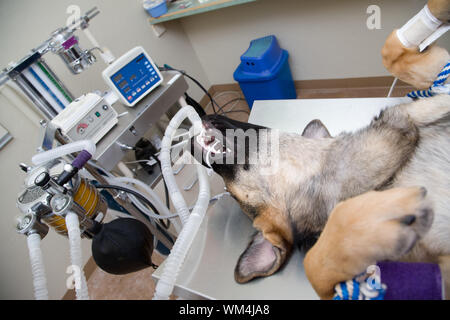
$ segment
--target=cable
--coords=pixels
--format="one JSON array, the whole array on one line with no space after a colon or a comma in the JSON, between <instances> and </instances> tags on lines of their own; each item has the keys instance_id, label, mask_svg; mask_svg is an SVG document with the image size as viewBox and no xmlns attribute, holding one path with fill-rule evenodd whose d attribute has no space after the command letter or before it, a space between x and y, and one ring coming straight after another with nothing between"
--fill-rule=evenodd
<instances>
[{"instance_id":1,"label":"cable","mask_svg":"<svg viewBox=\"0 0 450 320\"><path fill-rule=\"evenodd\" d=\"M161 71L165 71L169 70L176 71L189 78L190 79L201 88L204 93L209 97L210 101L207 106L211 105L213 109L214 114L218 114L223 115L234 112L234 111L230 110L231 111L219 113L221 111L223 111L224 107L228 105L233 102L241 101L245 101L241 97L233 99L225 103L224 105L220 106L211 95L201 84L201 83L191 76L186 73L186 72L182 70L176 69L164 63L164 67L159 67L157 68ZM243 110L236 111L237 112L245 112L249 115L249 112ZM219 108L216 111L215 105ZM222 92L218 95L223 94Z\"/></svg>"},{"instance_id":2,"label":"cable","mask_svg":"<svg viewBox=\"0 0 450 320\"><path fill-rule=\"evenodd\" d=\"M391 97L391 95L397 82L398 78L396 77L395 77L388 93L387 97Z\"/></svg>"},{"instance_id":3,"label":"cable","mask_svg":"<svg viewBox=\"0 0 450 320\"><path fill-rule=\"evenodd\" d=\"M147 160L141 160L131 161L123 162L126 164L130 164L143 163L147 163L151 160L149 159Z\"/></svg>"},{"instance_id":4,"label":"cable","mask_svg":"<svg viewBox=\"0 0 450 320\"><path fill-rule=\"evenodd\" d=\"M184 71L182 70L176 69L166 64L164 64L164 67L159 67L157 68L161 71L165 71L169 70L176 71L187 77L191 80L204 91L204 92L209 98L211 102L213 109L213 111L216 115L217 113L214 105L215 103L217 107L220 107L210 94L201 84L201 83L194 78L189 75Z\"/></svg>"},{"instance_id":5,"label":"cable","mask_svg":"<svg viewBox=\"0 0 450 320\"><path fill-rule=\"evenodd\" d=\"M163 183L164 187L165 196L165 200L167 208L170 210L170 205L169 192L164 177L162 176ZM156 161L160 169L160 170L162 174L162 166L160 161L158 157L148 148L148 150L147 150L151 157L152 158ZM167 230L170 226L170 220L167 220L167 225L165 223L164 226L165 227L167 226ZM144 148L134 147L136 148L134 149L146 149Z\"/></svg>"},{"instance_id":6,"label":"cable","mask_svg":"<svg viewBox=\"0 0 450 320\"><path fill-rule=\"evenodd\" d=\"M153 159L157 162L160 169L163 182L164 186L165 194L165 199L167 208L170 210L170 204L169 193L167 185L163 176L162 175L162 165L158 157L150 151L149 152L150 154ZM169 222L170 224L170 221Z\"/></svg>"},{"instance_id":7,"label":"cable","mask_svg":"<svg viewBox=\"0 0 450 320\"><path fill-rule=\"evenodd\" d=\"M229 111L222 113L222 115L225 114L233 113L237 113L241 112L242 113L247 113L245 114L250 115L250 112L246 110L231 110L233 111Z\"/></svg>"},{"instance_id":8,"label":"cable","mask_svg":"<svg viewBox=\"0 0 450 320\"><path fill-rule=\"evenodd\" d=\"M216 100L220 97L225 95L229 95L231 94L236 95L237 93L237 98L240 98L241 96L239 92L235 91L223 91L213 95L213 99ZM207 102L209 103L205 106L205 111L207 112L210 106L211 106L211 102ZM219 112L220 108L224 107L222 105L217 112Z\"/></svg>"},{"instance_id":9,"label":"cable","mask_svg":"<svg viewBox=\"0 0 450 320\"><path fill-rule=\"evenodd\" d=\"M245 99L241 98L237 98L233 99L227 102L221 107L219 108L218 112L222 111L224 107L225 107L231 103L234 102L242 101ZM225 114L224 110L221 114L223 114L221 115ZM228 112L229 112L233 110L229 110Z\"/></svg>"}]
</instances>

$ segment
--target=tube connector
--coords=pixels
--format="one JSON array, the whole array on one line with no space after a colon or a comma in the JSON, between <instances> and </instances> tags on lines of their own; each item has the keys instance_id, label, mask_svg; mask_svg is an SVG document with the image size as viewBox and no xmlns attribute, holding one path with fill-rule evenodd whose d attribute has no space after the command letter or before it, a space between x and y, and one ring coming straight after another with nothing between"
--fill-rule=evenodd
<instances>
[{"instance_id":1,"label":"tube connector","mask_svg":"<svg viewBox=\"0 0 450 320\"><path fill-rule=\"evenodd\" d=\"M45 223L41 222L35 214L30 213L20 218L20 219L16 226L16 229L18 233L23 234L27 236L29 236L33 234L37 234L41 237L39 238L42 239L48 234L49 228Z\"/></svg>"}]
</instances>

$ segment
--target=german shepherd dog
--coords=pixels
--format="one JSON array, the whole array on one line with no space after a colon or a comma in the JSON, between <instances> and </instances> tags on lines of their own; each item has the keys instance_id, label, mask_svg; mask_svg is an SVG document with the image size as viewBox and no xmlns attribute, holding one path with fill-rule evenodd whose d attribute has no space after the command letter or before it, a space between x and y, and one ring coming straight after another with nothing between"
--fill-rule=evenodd
<instances>
[{"instance_id":1,"label":"german shepherd dog","mask_svg":"<svg viewBox=\"0 0 450 320\"><path fill-rule=\"evenodd\" d=\"M333 138L319 120L312 121L301 134L286 133L247 123L238 122L219 115L203 116L203 133L193 139L191 152L197 160L210 167L223 178L227 189L243 210L253 221L256 232L238 261L235 270L235 281L245 283L255 278L272 275L284 264L295 246L307 251L314 245L322 232L332 211L352 211L352 219L334 219L334 235L320 241L322 254L333 252L333 247L342 246L337 230L346 235L346 251L336 264L344 265L350 261L355 261L349 268L355 275L365 270L358 261L372 262L386 260L442 262L450 255L450 96L442 95L384 109L368 126L353 133L343 133ZM321 286L326 280L314 276L314 263L318 262L317 258L305 257L310 266L306 270L309 278L314 278L313 285L321 297L329 297L330 283ZM265 147L277 145L277 154L262 152L262 137L275 136ZM242 140L229 132L257 132L254 140L249 134ZM276 155L277 161L269 162ZM449 286L449 276L445 278Z\"/></svg>"}]
</instances>

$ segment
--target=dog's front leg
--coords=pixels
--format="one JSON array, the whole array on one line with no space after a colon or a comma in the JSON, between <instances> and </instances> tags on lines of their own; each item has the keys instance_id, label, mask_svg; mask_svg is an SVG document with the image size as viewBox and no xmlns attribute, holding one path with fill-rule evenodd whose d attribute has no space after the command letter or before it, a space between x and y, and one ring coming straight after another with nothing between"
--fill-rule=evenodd
<instances>
[{"instance_id":1,"label":"dog's front leg","mask_svg":"<svg viewBox=\"0 0 450 320\"><path fill-rule=\"evenodd\" d=\"M293 238L291 229L287 219L283 213L276 209L272 208L267 208L260 211L254 219L253 225L258 231L253 237L246 249L241 255L235 269L235 280L239 283L245 283L255 278L269 276L276 272L283 265L290 253L292 248Z\"/></svg>"},{"instance_id":2,"label":"dog's front leg","mask_svg":"<svg viewBox=\"0 0 450 320\"><path fill-rule=\"evenodd\" d=\"M334 208L317 242L307 253L304 260L304 265L306 274L313 287L321 299L331 299L334 294L334 288L336 284L349 280L366 271L367 267L379 261L388 260L395 260L405 255L430 228L434 217L432 210L425 199L426 191L422 188L396 188L380 192L371 191L340 203Z\"/></svg>"},{"instance_id":3,"label":"dog's front leg","mask_svg":"<svg viewBox=\"0 0 450 320\"><path fill-rule=\"evenodd\" d=\"M450 256L446 255L448 256L441 256L438 261L442 276L445 288L445 298L446 300L450 300Z\"/></svg>"},{"instance_id":4,"label":"dog's front leg","mask_svg":"<svg viewBox=\"0 0 450 320\"><path fill-rule=\"evenodd\" d=\"M405 115L409 117L418 127L432 125L438 123L444 122L448 124L450 121L450 95L445 94L443 95L439 95L429 98L424 99L420 99L416 101L409 104L401 105L396 108L392 108L388 109L388 112L400 112L402 116Z\"/></svg>"}]
</instances>

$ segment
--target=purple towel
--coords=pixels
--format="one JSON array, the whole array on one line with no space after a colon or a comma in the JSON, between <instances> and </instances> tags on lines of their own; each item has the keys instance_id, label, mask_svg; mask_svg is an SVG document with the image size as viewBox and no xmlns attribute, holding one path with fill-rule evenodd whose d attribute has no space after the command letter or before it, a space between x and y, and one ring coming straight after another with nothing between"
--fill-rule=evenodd
<instances>
[{"instance_id":1,"label":"purple towel","mask_svg":"<svg viewBox=\"0 0 450 320\"><path fill-rule=\"evenodd\" d=\"M437 264L425 263L413 263L391 262L381 262L377 264L380 269L381 283L386 284L387 290L384 299L387 300L443 300L443 284L440 269Z\"/></svg>"}]
</instances>

